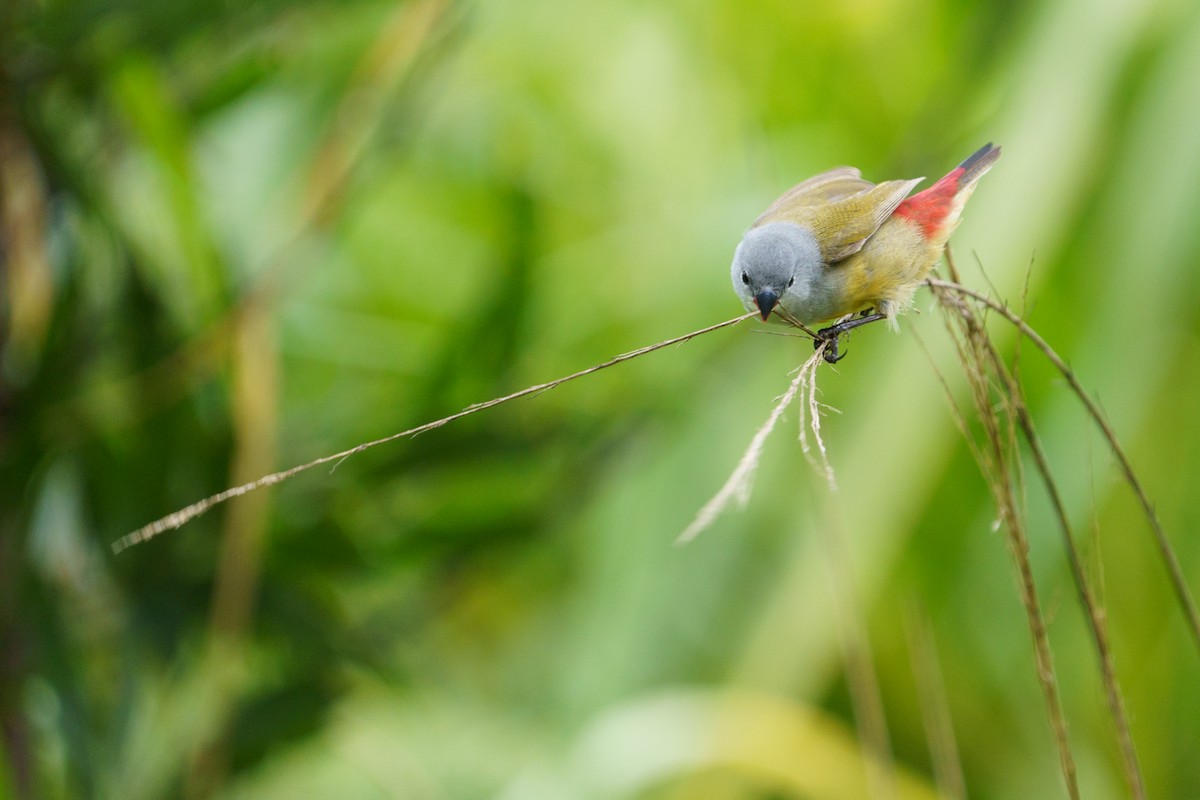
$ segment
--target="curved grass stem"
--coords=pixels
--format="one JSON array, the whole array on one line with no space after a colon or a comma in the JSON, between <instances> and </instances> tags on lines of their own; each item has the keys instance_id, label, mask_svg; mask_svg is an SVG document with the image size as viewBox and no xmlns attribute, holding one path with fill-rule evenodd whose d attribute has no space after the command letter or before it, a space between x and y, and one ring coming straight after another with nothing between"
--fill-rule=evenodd
<instances>
[{"instance_id":1,"label":"curved grass stem","mask_svg":"<svg viewBox=\"0 0 1200 800\"><path fill-rule=\"evenodd\" d=\"M959 347L969 374L994 378L995 391L1000 394L1001 405L1020 431L1030 448L1036 468L1046 489L1058 523L1073 581L1085 611L1089 630L1096 650L1101 677L1121 756L1123 771L1131 796L1143 800L1146 793L1110 646L1104 610L1092 590L1075 543L1066 509L1024 398L1023 389L1016 373L1006 365L970 304L964 301L962 295L952 295L950 286L940 281L931 287L942 306L960 326L967 343ZM981 417L987 415L994 406L990 404L979 407Z\"/></svg>"},{"instance_id":2,"label":"curved grass stem","mask_svg":"<svg viewBox=\"0 0 1200 800\"><path fill-rule=\"evenodd\" d=\"M1200 651L1200 615L1177 557L1155 509L1106 417L1095 401L1082 386L1072 370L1044 339L1017 314L1005 305L984 294L955 282L931 278L926 281L932 288L953 292L976 300L1002 316L1042 352L1062 375L1089 415L1100 429L1114 456L1127 483L1137 498L1150 527L1173 589L1183 611L1186 623L1196 646Z\"/></svg>"}]
</instances>

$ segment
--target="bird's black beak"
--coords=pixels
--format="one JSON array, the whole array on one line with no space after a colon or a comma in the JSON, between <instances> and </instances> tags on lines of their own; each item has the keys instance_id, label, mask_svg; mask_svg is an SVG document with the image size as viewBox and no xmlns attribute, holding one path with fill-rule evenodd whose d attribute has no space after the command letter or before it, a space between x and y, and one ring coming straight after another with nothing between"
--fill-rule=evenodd
<instances>
[{"instance_id":1,"label":"bird's black beak","mask_svg":"<svg viewBox=\"0 0 1200 800\"><path fill-rule=\"evenodd\" d=\"M778 295L770 289L764 289L755 295L755 300L763 320L766 321L776 305L778 301Z\"/></svg>"}]
</instances>

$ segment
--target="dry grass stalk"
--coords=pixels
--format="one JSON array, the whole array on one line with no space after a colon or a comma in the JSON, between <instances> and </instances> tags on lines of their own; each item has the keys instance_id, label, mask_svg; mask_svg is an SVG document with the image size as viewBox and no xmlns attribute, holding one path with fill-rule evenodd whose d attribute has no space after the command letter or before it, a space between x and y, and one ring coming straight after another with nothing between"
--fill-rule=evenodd
<instances>
[{"instance_id":1,"label":"dry grass stalk","mask_svg":"<svg viewBox=\"0 0 1200 800\"><path fill-rule=\"evenodd\" d=\"M324 464L337 463L366 450L403 438L411 437L440 427L458 419L492 408L516 399L549 390L573 380L670 346L683 343L702 335L737 324L757 314L748 313L723 322L617 356L607 361L558 379L529 387L514 393L470 406L461 411L438 420L378 439L360 444L352 448L316 459L289 469L266 475L252 482L227 489L165 516L117 540L112 546L115 553L145 541L165 531L178 528L217 505L264 487L281 483L300 473Z\"/></svg>"},{"instance_id":2,"label":"dry grass stalk","mask_svg":"<svg viewBox=\"0 0 1200 800\"><path fill-rule=\"evenodd\" d=\"M1168 576L1184 614L1186 623L1196 645L1200 650L1200 613L1189 589L1182 569L1156 511L1110 425L1098 405L1082 386L1073 371L1045 340L1018 315L1006 306L985 295L960 284L931 278L927 282L932 288L950 291L977 301L1006 319L1040 350L1062 375L1101 431L1121 470L1126 481L1137 498L1154 536L1157 548L1168 572Z\"/></svg>"},{"instance_id":3,"label":"dry grass stalk","mask_svg":"<svg viewBox=\"0 0 1200 800\"><path fill-rule=\"evenodd\" d=\"M801 413L799 429L799 439L803 453L813 467L823 475L830 490L837 491L836 477L829 459L826 447L820 431L820 412L822 408L834 410L820 403L817 398L816 370L821 362L821 358L810 358L800 369L803 374L806 370L808 374L801 384ZM810 447L808 434L811 430L814 447ZM807 407L808 425L805 425L804 412ZM823 353L826 345L822 345L819 352Z\"/></svg>"},{"instance_id":4,"label":"dry grass stalk","mask_svg":"<svg viewBox=\"0 0 1200 800\"><path fill-rule=\"evenodd\" d=\"M1046 627L1029 558L1029 547L1022 510L1018 501L1019 457L1015 442L1014 407L1007 392L996 390L989 351L991 343L973 310L956 295L935 289L966 376L984 441L973 446L972 451L992 494L1017 571L1019 588L1033 642L1037 673L1059 757L1060 767L1069 796L1075 800L1080 798L1075 761L1072 754Z\"/></svg>"},{"instance_id":5,"label":"dry grass stalk","mask_svg":"<svg viewBox=\"0 0 1200 800\"><path fill-rule=\"evenodd\" d=\"M1074 540L1066 510L1025 399L1016 369L1007 368L966 299L976 300L986 308L999 312L1037 345L1063 374L1099 425L1126 473L1127 479L1140 499L1158 539L1171 573L1179 578L1176 588L1189 619L1194 620L1194 607L1170 546L1147 498L1107 422L1062 360L1028 324L1008 308L957 284L935 281L932 287L945 308L953 308L964 326L971 330L971 336L978 337L991 370L1001 381L1006 404L1026 441L1055 513L1066 550L1068 564L1085 613L1099 663L1100 675L1121 754L1123 773L1133 798L1145 798L1146 793L1111 650L1103 605L1096 599Z\"/></svg>"},{"instance_id":6,"label":"dry grass stalk","mask_svg":"<svg viewBox=\"0 0 1200 800\"><path fill-rule=\"evenodd\" d=\"M771 413L755 434L743 455L725 483L701 509L693 520L676 539L675 545L686 544L706 529L734 500L743 507L749 497L753 475L758 465L765 442L785 410L800 393L806 398L810 409L810 426L828 478L832 480L833 472L825 458L826 450L819 429L819 406L814 399L816 369L823 360L826 345L822 343L799 369L785 393L779 397ZM807 455L809 450L802 423L801 432L803 449Z\"/></svg>"},{"instance_id":7,"label":"dry grass stalk","mask_svg":"<svg viewBox=\"0 0 1200 800\"><path fill-rule=\"evenodd\" d=\"M979 355L987 360L986 366L1000 383L999 389L1010 414L1026 440L1056 515L1072 577L1087 617L1089 630L1096 650L1107 703L1113 720L1122 760L1123 772L1132 797L1145 798L1145 788L1120 689L1108 636L1105 613L1101 603L1095 597L1074 540L1066 510L1030 413L1024 399L1024 393L1018 375L1007 367L985 331L979 318L961 293L952 295L953 286L940 283L932 288L943 306L950 310L979 342Z\"/></svg>"}]
</instances>

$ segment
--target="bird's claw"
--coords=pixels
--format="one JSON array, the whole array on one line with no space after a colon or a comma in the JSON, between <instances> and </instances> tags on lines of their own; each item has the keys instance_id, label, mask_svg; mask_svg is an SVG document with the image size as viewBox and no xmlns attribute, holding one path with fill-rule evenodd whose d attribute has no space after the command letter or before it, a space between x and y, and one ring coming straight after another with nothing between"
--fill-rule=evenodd
<instances>
[{"instance_id":1,"label":"bird's claw","mask_svg":"<svg viewBox=\"0 0 1200 800\"><path fill-rule=\"evenodd\" d=\"M821 329L817 331L817 337L814 341L814 350L819 349L822 345L827 344L826 349L823 354L823 358L827 363L835 364L844 358L849 353L839 351L839 337L840 331L836 329L837 325L832 327Z\"/></svg>"},{"instance_id":2,"label":"bird's claw","mask_svg":"<svg viewBox=\"0 0 1200 800\"><path fill-rule=\"evenodd\" d=\"M823 356L825 361L832 364L836 363L846 356L847 352L839 352L839 336L864 325L885 318L883 314L863 312L859 317L843 321L817 331L814 343L814 348L819 348L823 344L828 344Z\"/></svg>"}]
</instances>

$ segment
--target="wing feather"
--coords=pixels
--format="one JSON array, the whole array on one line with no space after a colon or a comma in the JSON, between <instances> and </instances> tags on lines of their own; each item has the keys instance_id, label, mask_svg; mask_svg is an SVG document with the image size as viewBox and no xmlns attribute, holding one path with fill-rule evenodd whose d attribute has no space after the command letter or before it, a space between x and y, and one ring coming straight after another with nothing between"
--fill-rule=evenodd
<instances>
[{"instance_id":1,"label":"wing feather","mask_svg":"<svg viewBox=\"0 0 1200 800\"><path fill-rule=\"evenodd\" d=\"M795 185L772 203L755 222L754 226L770 221L773 216L789 207L813 205L856 193L872 186L870 182L862 179L860 171L852 167L838 167L809 178Z\"/></svg>"},{"instance_id":2,"label":"wing feather","mask_svg":"<svg viewBox=\"0 0 1200 800\"><path fill-rule=\"evenodd\" d=\"M858 177L858 171L851 168L840 168L814 177L794 187L782 196L756 220L755 227L770 222L793 222L811 230L820 246L823 262L833 264L861 250L864 244L893 213L897 207L924 178L888 181L875 185Z\"/></svg>"}]
</instances>

